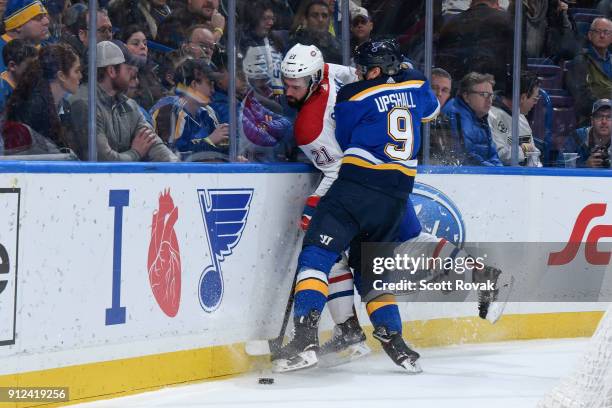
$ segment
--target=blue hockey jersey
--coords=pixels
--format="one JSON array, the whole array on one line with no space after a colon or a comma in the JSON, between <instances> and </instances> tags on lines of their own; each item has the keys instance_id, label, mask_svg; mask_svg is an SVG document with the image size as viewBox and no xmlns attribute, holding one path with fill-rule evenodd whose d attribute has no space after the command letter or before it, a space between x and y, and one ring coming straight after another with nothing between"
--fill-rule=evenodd
<instances>
[{"instance_id":1,"label":"blue hockey jersey","mask_svg":"<svg viewBox=\"0 0 612 408\"><path fill-rule=\"evenodd\" d=\"M336 126L336 137L344 154L339 176L375 188L384 190L393 195L404 196L411 192L417 165L416 157L420 144L420 134L421 122L426 122L435 118L439 112L440 106L427 81L423 74L416 70L408 69L393 77L385 76L372 80L367 80L345 85L338 94L335 110Z\"/></svg>"}]
</instances>

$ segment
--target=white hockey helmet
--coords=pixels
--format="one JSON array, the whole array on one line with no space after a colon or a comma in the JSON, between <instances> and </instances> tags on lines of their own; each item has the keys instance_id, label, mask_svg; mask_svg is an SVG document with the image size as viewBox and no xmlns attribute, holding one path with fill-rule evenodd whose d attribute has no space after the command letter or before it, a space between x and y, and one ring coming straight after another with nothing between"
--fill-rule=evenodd
<instances>
[{"instance_id":1,"label":"white hockey helmet","mask_svg":"<svg viewBox=\"0 0 612 408\"><path fill-rule=\"evenodd\" d=\"M307 77L312 81L312 86L317 85L323 76L324 62L323 56L320 50L315 45L303 45L298 43L289 50L282 62L281 67L281 72L284 77L293 79Z\"/></svg>"},{"instance_id":2,"label":"white hockey helmet","mask_svg":"<svg viewBox=\"0 0 612 408\"><path fill-rule=\"evenodd\" d=\"M250 47L247 51L244 57L243 62L243 70L248 79L269 79L270 75L267 60L265 54L261 51L260 47Z\"/></svg>"}]
</instances>

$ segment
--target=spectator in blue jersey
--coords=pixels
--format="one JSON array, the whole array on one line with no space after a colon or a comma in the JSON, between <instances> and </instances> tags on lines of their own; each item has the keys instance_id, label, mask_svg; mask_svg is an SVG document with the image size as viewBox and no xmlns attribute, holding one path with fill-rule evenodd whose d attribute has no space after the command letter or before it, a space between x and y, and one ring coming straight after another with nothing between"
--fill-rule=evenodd
<instances>
[{"instance_id":1,"label":"spectator in blue jersey","mask_svg":"<svg viewBox=\"0 0 612 408\"><path fill-rule=\"evenodd\" d=\"M4 29L5 31L0 38L0 51L10 40L17 39L27 40L31 42L37 47L49 37L49 19L47 11L41 2L37 0L9 0L3 16ZM3 62L0 68L0 72L7 70Z\"/></svg>"},{"instance_id":2,"label":"spectator in blue jersey","mask_svg":"<svg viewBox=\"0 0 612 408\"><path fill-rule=\"evenodd\" d=\"M177 67L174 80L176 84L175 96L163 98L151 109L151 114L154 124L154 128L162 139L177 150L184 153L209 152L227 155L228 149L229 128L227 123L220 123L213 109L209 106L214 90L214 82L219 77L204 61L196 59L187 59Z\"/></svg>"},{"instance_id":3,"label":"spectator in blue jersey","mask_svg":"<svg viewBox=\"0 0 612 408\"><path fill-rule=\"evenodd\" d=\"M4 111L6 102L16 87L22 75L29 63L36 59L37 55L37 51L35 47L23 40L16 39L9 42L2 50L2 58L7 70L0 74L0 112Z\"/></svg>"},{"instance_id":4,"label":"spectator in blue jersey","mask_svg":"<svg viewBox=\"0 0 612 408\"><path fill-rule=\"evenodd\" d=\"M452 99L445 105L443 112L449 119L454 142L458 145L463 143L467 154L462 164L467 165L503 166L498 156L496 146L492 138L492 133L488 121L488 114L491 107L494 95L493 90L495 83L494 77L489 74L483 74L475 72L470 72L461 80L456 97Z\"/></svg>"},{"instance_id":5,"label":"spectator in blue jersey","mask_svg":"<svg viewBox=\"0 0 612 408\"><path fill-rule=\"evenodd\" d=\"M564 146L558 158L558 166L563 167L565 166L563 153L577 153L576 167L601 168L610 168L611 141L612 121L612 101L609 99L600 99L595 102L592 107L591 125L577 129L568 136Z\"/></svg>"}]
</instances>

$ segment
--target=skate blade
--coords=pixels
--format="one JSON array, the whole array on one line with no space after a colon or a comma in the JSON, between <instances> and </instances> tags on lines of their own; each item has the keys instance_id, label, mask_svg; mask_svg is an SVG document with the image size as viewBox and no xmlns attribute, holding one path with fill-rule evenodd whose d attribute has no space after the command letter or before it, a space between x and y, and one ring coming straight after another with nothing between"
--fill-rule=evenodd
<instances>
[{"instance_id":1,"label":"skate blade","mask_svg":"<svg viewBox=\"0 0 612 408\"><path fill-rule=\"evenodd\" d=\"M401 364L402 367L406 370L408 374L418 374L423 372L423 371L418 361L414 361L410 359L405 359Z\"/></svg>"},{"instance_id":2,"label":"skate blade","mask_svg":"<svg viewBox=\"0 0 612 408\"><path fill-rule=\"evenodd\" d=\"M328 368L344 364L346 364L363 357L371 353L371 349L367 345L365 341L357 343L337 352L328 353L319 357L319 361L318 366L324 368Z\"/></svg>"},{"instance_id":3,"label":"skate blade","mask_svg":"<svg viewBox=\"0 0 612 408\"><path fill-rule=\"evenodd\" d=\"M297 356L291 359L281 359L273 361L273 365L272 370L275 373L281 373L299 370L308 368L316 365L318 361L315 351L309 350L298 354Z\"/></svg>"},{"instance_id":4,"label":"skate blade","mask_svg":"<svg viewBox=\"0 0 612 408\"><path fill-rule=\"evenodd\" d=\"M509 282L505 284L500 288L500 292L498 295L498 299L489 305L489 308L487 313L486 318L491 324L494 324L501 318L510 295L512 291L515 280L513 276L511 276Z\"/></svg>"}]
</instances>

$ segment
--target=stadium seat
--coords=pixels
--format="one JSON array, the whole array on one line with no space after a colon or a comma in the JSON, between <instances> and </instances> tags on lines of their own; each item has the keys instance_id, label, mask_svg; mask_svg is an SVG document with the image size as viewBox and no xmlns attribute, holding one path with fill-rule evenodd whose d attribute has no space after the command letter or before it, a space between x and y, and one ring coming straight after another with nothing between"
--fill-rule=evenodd
<instances>
[{"instance_id":1,"label":"stadium seat","mask_svg":"<svg viewBox=\"0 0 612 408\"><path fill-rule=\"evenodd\" d=\"M554 89L549 91L541 90L540 99L530 115L530 123L537 146L542 152L542 160L545 166L549 166L556 162L556 158L565 141L568 134L575 129L576 125L574 105L574 100L562 89Z\"/></svg>"},{"instance_id":2,"label":"stadium seat","mask_svg":"<svg viewBox=\"0 0 612 408\"><path fill-rule=\"evenodd\" d=\"M572 18L577 14L599 14L597 9L591 8L583 8L578 7L574 8L569 8L568 11L568 15Z\"/></svg>"},{"instance_id":3,"label":"stadium seat","mask_svg":"<svg viewBox=\"0 0 612 408\"><path fill-rule=\"evenodd\" d=\"M530 65L555 65L553 61L549 58L528 58L527 60L527 64Z\"/></svg>"},{"instance_id":4,"label":"stadium seat","mask_svg":"<svg viewBox=\"0 0 612 408\"><path fill-rule=\"evenodd\" d=\"M596 13L592 14L578 13L573 16L574 21L576 25L576 30L581 37L585 37L589 30L592 22L595 18L600 17L604 17L600 14Z\"/></svg>"},{"instance_id":5,"label":"stadium seat","mask_svg":"<svg viewBox=\"0 0 612 408\"><path fill-rule=\"evenodd\" d=\"M528 70L533 72L537 74L541 82L541 87L545 89L558 89L563 87L562 77L563 72L560 66L552 65L528 64Z\"/></svg>"}]
</instances>

